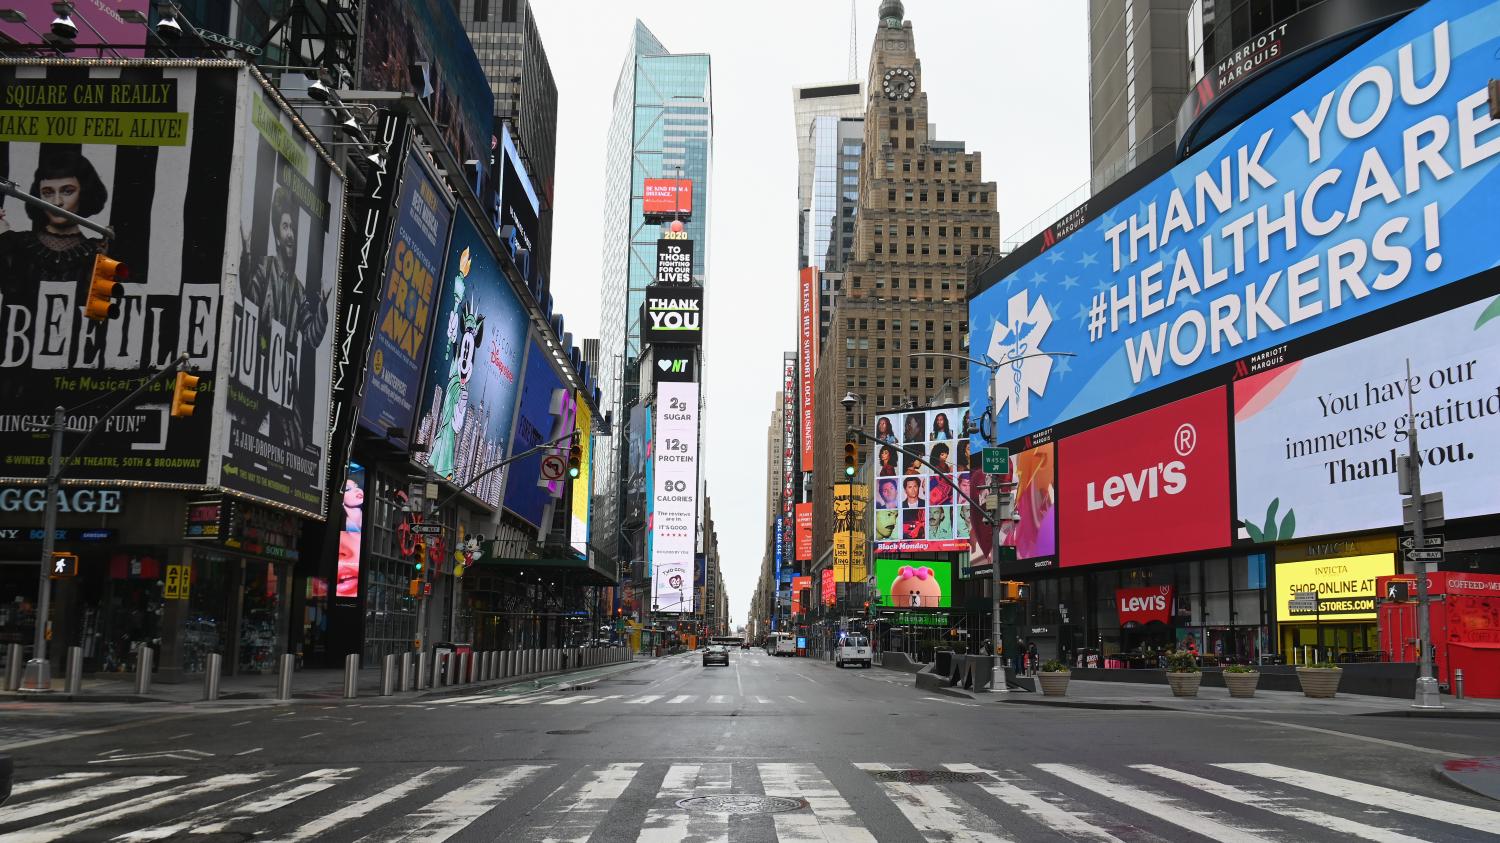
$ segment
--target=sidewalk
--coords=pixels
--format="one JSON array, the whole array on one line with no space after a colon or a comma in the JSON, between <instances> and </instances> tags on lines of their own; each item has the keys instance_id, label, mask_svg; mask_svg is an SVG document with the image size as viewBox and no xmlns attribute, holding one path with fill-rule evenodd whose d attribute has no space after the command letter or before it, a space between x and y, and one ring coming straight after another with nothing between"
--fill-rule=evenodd
<instances>
[{"instance_id":1,"label":"sidewalk","mask_svg":"<svg viewBox=\"0 0 1500 843\"><path fill-rule=\"evenodd\" d=\"M126 673L85 677L80 693L71 695L64 692L64 681L54 676L52 692L43 694L31 692L0 692L0 702L32 701L46 702L143 703L203 703L203 683L200 677L188 682L172 684L154 682L145 695L135 694L135 674ZM218 703L258 703L281 704L312 702L326 703L343 699L344 671L336 669L305 669L294 673L291 700L275 700L278 677L274 674L221 677ZM413 699L471 693L484 690L515 687L522 692L541 690L563 684L591 683L609 675L654 664L657 658L637 654L628 662L531 674L396 693L386 699ZM381 674L379 667L360 670L357 681L358 695L361 699L380 698Z\"/></svg>"},{"instance_id":2,"label":"sidewalk","mask_svg":"<svg viewBox=\"0 0 1500 843\"><path fill-rule=\"evenodd\" d=\"M1159 685L1075 680L1071 682L1065 697L1045 697L1038 691L1013 690L1007 693L963 694L977 700L990 703L1112 710L1155 710L1231 714L1235 713L1493 719L1500 719L1500 700L1476 699L1457 700L1444 695L1441 710L1413 709L1410 701L1391 697L1340 694L1332 699L1313 699L1299 692L1257 690L1251 699L1230 698L1226 688L1200 688L1197 698L1174 698L1169 686Z\"/></svg>"}]
</instances>

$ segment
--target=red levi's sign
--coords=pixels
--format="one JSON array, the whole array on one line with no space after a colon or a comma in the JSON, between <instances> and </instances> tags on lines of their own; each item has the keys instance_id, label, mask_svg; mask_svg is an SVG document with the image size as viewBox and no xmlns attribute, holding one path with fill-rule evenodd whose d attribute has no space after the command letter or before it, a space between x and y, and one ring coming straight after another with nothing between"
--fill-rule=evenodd
<instances>
[{"instance_id":1,"label":"red levi's sign","mask_svg":"<svg viewBox=\"0 0 1500 843\"><path fill-rule=\"evenodd\" d=\"M1128 623L1146 624L1155 621L1166 623L1170 622L1174 596L1174 587L1169 585L1117 589L1115 598L1120 624L1123 626Z\"/></svg>"},{"instance_id":2,"label":"red levi's sign","mask_svg":"<svg viewBox=\"0 0 1500 843\"><path fill-rule=\"evenodd\" d=\"M1229 459L1226 396L1223 387L1062 439L1059 446L1059 487L1060 567L1068 567L1218 548L1230 543Z\"/></svg>"}]
</instances>

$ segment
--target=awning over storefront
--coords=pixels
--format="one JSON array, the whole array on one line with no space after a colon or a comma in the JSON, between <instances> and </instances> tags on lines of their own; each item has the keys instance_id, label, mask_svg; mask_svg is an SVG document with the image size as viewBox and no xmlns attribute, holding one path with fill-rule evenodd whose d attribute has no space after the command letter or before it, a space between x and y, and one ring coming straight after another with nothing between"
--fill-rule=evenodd
<instances>
[{"instance_id":1,"label":"awning over storefront","mask_svg":"<svg viewBox=\"0 0 1500 843\"><path fill-rule=\"evenodd\" d=\"M566 584L576 586L608 586L616 584L616 580L590 557L589 559L571 558L542 558L484 557L477 564L478 569L493 573L511 573L528 579L537 578L544 582Z\"/></svg>"}]
</instances>

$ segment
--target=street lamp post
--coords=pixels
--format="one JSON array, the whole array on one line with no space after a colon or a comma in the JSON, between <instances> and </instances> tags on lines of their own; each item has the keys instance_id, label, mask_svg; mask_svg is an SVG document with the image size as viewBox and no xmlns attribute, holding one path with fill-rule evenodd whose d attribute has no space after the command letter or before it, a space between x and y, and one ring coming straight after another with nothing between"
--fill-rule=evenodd
<instances>
[{"instance_id":1,"label":"street lamp post","mask_svg":"<svg viewBox=\"0 0 1500 843\"><path fill-rule=\"evenodd\" d=\"M988 402L986 413L992 418L987 432L982 429L983 417L975 421L981 428L981 432L990 448L998 445L998 414L996 410L995 379L998 373L1004 367L1018 364L1023 360L1042 357L1071 357L1076 355L1070 352L1052 352L1039 351L1010 356L999 362L946 352L918 352L907 355L909 359L920 357L945 357L963 360L984 367L988 372L986 387ZM999 523L1003 518L985 518L991 525L992 532L991 545L989 550L992 599L991 603L992 639L991 645L992 655L997 654L1001 643L1000 634L1001 608L1000 581L998 569ZM997 476L991 479L991 495L998 495L1003 484ZM970 431L964 430L963 435L970 435Z\"/></svg>"},{"instance_id":2,"label":"street lamp post","mask_svg":"<svg viewBox=\"0 0 1500 843\"><path fill-rule=\"evenodd\" d=\"M855 481L866 482L862 461L855 477L847 478L849 494L848 508L845 515L848 535L848 541L844 572L845 580L844 598L839 601L838 609L839 615L838 624L847 624L846 616L849 593L853 586L852 576L856 534L854 509L856 496L854 486ZM858 429L863 432L867 424L867 403L864 396L848 391L841 401L846 410L852 413L855 405L859 405ZM837 579L836 560L835 559L835 575ZM837 638L837 625L834 636Z\"/></svg>"}]
</instances>

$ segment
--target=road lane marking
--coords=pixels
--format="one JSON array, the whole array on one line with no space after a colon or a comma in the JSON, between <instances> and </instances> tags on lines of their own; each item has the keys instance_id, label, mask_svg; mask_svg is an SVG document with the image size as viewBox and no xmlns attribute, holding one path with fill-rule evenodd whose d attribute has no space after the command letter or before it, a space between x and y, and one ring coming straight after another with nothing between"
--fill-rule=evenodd
<instances>
[{"instance_id":1,"label":"road lane marking","mask_svg":"<svg viewBox=\"0 0 1500 843\"><path fill-rule=\"evenodd\" d=\"M525 832L526 839L553 841L557 843L586 843L614 806L619 798L634 780L642 765L641 762L610 764L599 770L586 770L577 775L587 776L581 785L568 781L555 790L547 801L559 796L563 797L561 804L547 812L554 818Z\"/></svg>"},{"instance_id":2,"label":"road lane marking","mask_svg":"<svg viewBox=\"0 0 1500 843\"><path fill-rule=\"evenodd\" d=\"M12 791L12 798L17 798L33 792L59 787L90 779L99 778L110 774L104 772L75 772L61 774L44 779L15 784Z\"/></svg>"},{"instance_id":3,"label":"road lane marking","mask_svg":"<svg viewBox=\"0 0 1500 843\"><path fill-rule=\"evenodd\" d=\"M520 765L475 780L450 790L361 839L373 843L396 843L400 841L423 841L427 843L440 843L469 826L474 821L488 812L544 771L550 769L552 765Z\"/></svg>"},{"instance_id":4,"label":"road lane marking","mask_svg":"<svg viewBox=\"0 0 1500 843\"><path fill-rule=\"evenodd\" d=\"M655 701L661 699L661 695L644 695L630 700L626 700L624 704L639 705L647 704Z\"/></svg>"},{"instance_id":5,"label":"road lane marking","mask_svg":"<svg viewBox=\"0 0 1500 843\"><path fill-rule=\"evenodd\" d=\"M1332 796L1382 809L1397 811L1422 818L1465 827L1490 834L1500 827L1500 812L1479 808L1426 796L1420 796L1392 789L1322 774L1262 763L1221 763L1214 766L1313 790L1325 796Z\"/></svg>"},{"instance_id":6,"label":"road lane marking","mask_svg":"<svg viewBox=\"0 0 1500 843\"><path fill-rule=\"evenodd\" d=\"M347 822L361 818L378 808L392 804L410 793L462 768L454 766L434 767L371 796L324 815L273 841L265 841L265 843L295 843L316 838Z\"/></svg>"},{"instance_id":7,"label":"road lane marking","mask_svg":"<svg viewBox=\"0 0 1500 843\"><path fill-rule=\"evenodd\" d=\"M1211 714L1204 712L1210 716L1218 716L1263 725L1303 730L1397 748L1405 750L1436 755L1449 758L1467 757L1461 753L1452 752L1370 736L1357 734L1307 725L1279 721L1261 720L1255 718L1230 715Z\"/></svg>"},{"instance_id":8,"label":"road lane marking","mask_svg":"<svg viewBox=\"0 0 1500 843\"><path fill-rule=\"evenodd\" d=\"M757 765L765 795L806 799L811 813L786 812L773 814L777 840L795 843L810 843L816 841L846 841L850 843L875 843L876 838L861 824L855 811L813 763L771 763Z\"/></svg>"},{"instance_id":9,"label":"road lane marking","mask_svg":"<svg viewBox=\"0 0 1500 843\"><path fill-rule=\"evenodd\" d=\"M584 702L585 705L602 703L602 702L613 699L621 699L623 695L615 694L587 699Z\"/></svg>"},{"instance_id":10,"label":"road lane marking","mask_svg":"<svg viewBox=\"0 0 1500 843\"><path fill-rule=\"evenodd\" d=\"M1087 821L1082 813L1070 807L1066 809L1037 792L1022 787L1013 780L1003 779L994 771L972 764L944 764L947 769L959 772L975 773L985 778L977 786L1006 805L1019 810L1046 828L1075 840L1099 841L1103 843L1124 843L1119 838Z\"/></svg>"},{"instance_id":11,"label":"road lane marking","mask_svg":"<svg viewBox=\"0 0 1500 843\"><path fill-rule=\"evenodd\" d=\"M1184 772L1151 764L1136 764L1131 767L1199 790L1235 803L1251 806L1340 833L1382 843L1422 843L1422 840L1390 829L1373 826L1336 816L1296 806L1292 803L1300 800L1236 785L1226 784Z\"/></svg>"},{"instance_id":12,"label":"road lane marking","mask_svg":"<svg viewBox=\"0 0 1500 843\"><path fill-rule=\"evenodd\" d=\"M790 696L789 694L788 699L791 701L800 704L807 704L802 700L795 696Z\"/></svg>"},{"instance_id":13,"label":"road lane marking","mask_svg":"<svg viewBox=\"0 0 1500 843\"><path fill-rule=\"evenodd\" d=\"M1185 807L1177 799L1088 772L1079 767L1063 764L1037 764L1036 767L1071 783L1143 812L1156 818L1222 843L1267 843L1272 839L1235 827L1239 821L1221 817L1213 812Z\"/></svg>"},{"instance_id":14,"label":"road lane marking","mask_svg":"<svg viewBox=\"0 0 1500 843\"><path fill-rule=\"evenodd\" d=\"M677 800L689 797L727 795L732 792L732 764L727 763L672 765L663 780L652 808L648 811L637 839L638 843L680 843L687 840L703 843L728 840L730 817L729 812L685 811L675 805Z\"/></svg>"},{"instance_id":15,"label":"road lane marking","mask_svg":"<svg viewBox=\"0 0 1500 843\"><path fill-rule=\"evenodd\" d=\"M573 695L545 701L540 704L545 705L566 705L576 703L581 701L586 698L581 696Z\"/></svg>"},{"instance_id":16,"label":"road lane marking","mask_svg":"<svg viewBox=\"0 0 1500 843\"><path fill-rule=\"evenodd\" d=\"M189 813L168 824L142 829L119 836L113 840L138 841L160 840L181 834L192 836L224 833L233 823L276 811L301 799L320 792L348 779L358 768L315 770L285 782L280 782Z\"/></svg>"},{"instance_id":17,"label":"road lane marking","mask_svg":"<svg viewBox=\"0 0 1500 843\"><path fill-rule=\"evenodd\" d=\"M682 704L694 698L694 695L678 695L667 701L667 704Z\"/></svg>"},{"instance_id":18,"label":"road lane marking","mask_svg":"<svg viewBox=\"0 0 1500 843\"><path fill-rule=\"evenodd\" d=\"M104 798L146 788L181 779L180 775L164 776L138 776L128 777L84 788L56 797L39 798L33 801L7 808L0 815L0 821L12 823L66 810Z\"/></svg>"},{"instance_id":19,"label":"road lane marking","mask_svg":"<svg viewBox=\"0 0 1500 843\"><path fill-rule=\"evenodd\" d=\"M771 700L765 697L759 696L755 696L754 699L759 704L771 704Z\"/></svg>"},{"instance_id":20,"label":"road lane marking","mask_svg":"<svg viewBox=\"0 0 1500 843\"><path fill-rule=\"evenodd\" d=\"M973 808L956 800L943 787L888 781L880 781L880 785L890 799L926 841L962 841L966 843L1008 843L1008 838L999 834L1000 828L996 821ZM876 763L855 763L855 767L869 772L893 770L889 765Z\"/></svg>"},{"instance_id":21,"label":"road lane marking","mask_svg":"<svg viewBox=\"0 0 1500 843\"><path fill-rule=\"evenodd\" d=\"M708 700L708 704L729 704L730 700L728 696L724 695L711 695Z\"/></svg>"},{"instance_id":22,"label":"road lane marking","mask_svg":"<svg viewBox=\"0 0 1500 843\"><path fill-rule=\"evenodd\" d=\"M254 783L270 776L270 772L222 775L196 783L178 786L64 818L47 824L0 835L0 843L51 843L56 840L164 806L180 799L186 799L228 788Z\"/></svg>"},{"instance_id":23,"label":"road lane marking","mask_svg":"<svg viewBox=\"0 0 1500 843\"><path fill-rule=\"evenodd\" d=\"M257 747L241 752L234 754L237 756L243 756L253 754L262 751L263 747Z\"/></svg>"}]
</instances>

